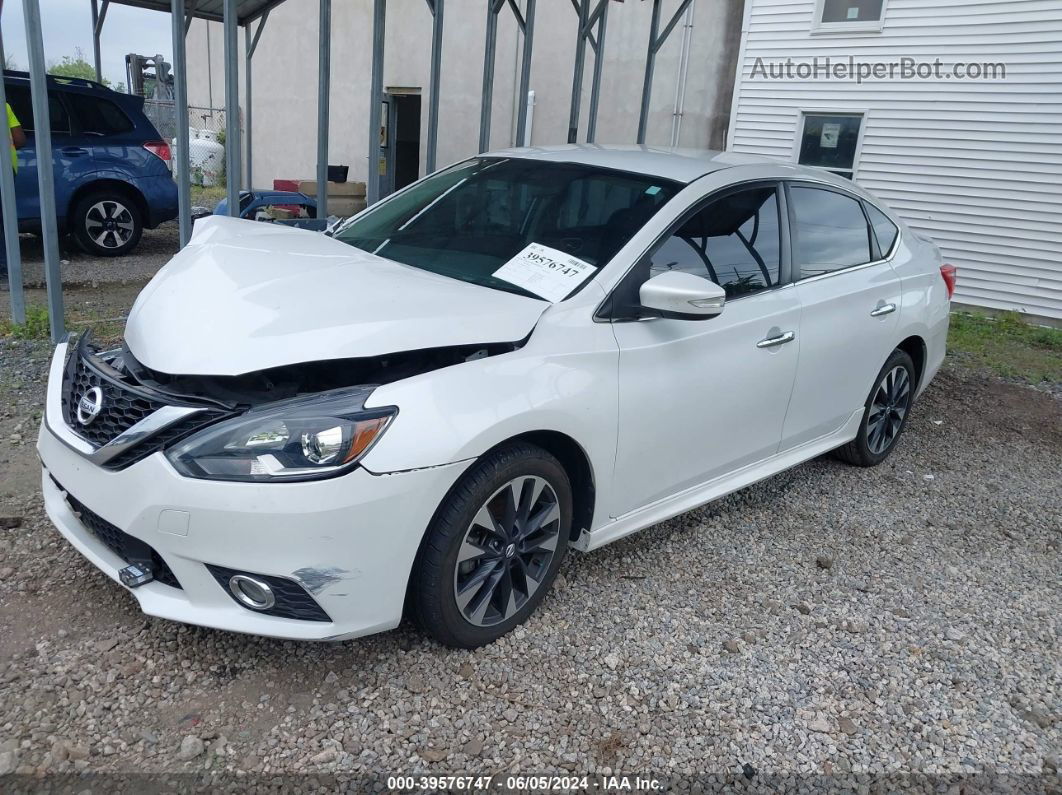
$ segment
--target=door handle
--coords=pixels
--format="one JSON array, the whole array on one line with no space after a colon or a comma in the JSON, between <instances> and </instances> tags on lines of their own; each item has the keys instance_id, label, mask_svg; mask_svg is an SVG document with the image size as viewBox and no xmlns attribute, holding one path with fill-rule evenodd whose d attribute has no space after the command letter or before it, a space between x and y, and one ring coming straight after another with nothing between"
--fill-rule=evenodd
<instances>
[{"instance_id":1,"label":"door handle","mask_svg":"<svg viewBox=\"0 0 1062 795\"><path fill-rule=\"evenodd\" d=\"M890 303L879 306L870 313L871 317L882 317L896 311L897 307L895 304Z\"/></svg>"},{"instance_id":2,"label":"door handle","mask_svg":"<svg viewBox=\"0 0 1062 795\"><path fill-rule=\"evenodd\" d=\"M775 347L791 342L795 339L795 332L789 331L777 336L764 339L756 343L756 346L761 349Z\"/></svg>"},{"instance_id":3,"label":"door handle","mask_svg":"<svg viewBox=\"0 0 1062 795\"><path fill-rule=\"evenodd\" d=\"M64 147L60 150L64 156L65 155L74 157L79 156L87 155L88 151L81 147Z\"/></svg>"}]
</instances>

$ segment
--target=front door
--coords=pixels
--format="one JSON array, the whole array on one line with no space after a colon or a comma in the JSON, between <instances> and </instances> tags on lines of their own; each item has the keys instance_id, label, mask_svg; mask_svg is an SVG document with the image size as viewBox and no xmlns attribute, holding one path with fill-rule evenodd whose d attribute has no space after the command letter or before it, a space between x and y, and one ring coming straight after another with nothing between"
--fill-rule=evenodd
<instances>
[{"instance_id":1,"label":"front door","mask_svg":"<svg viewBox=\"0 0 1062 795\"><path fill-rule=\"evenodd\" d=\"M613 516L619 516L773 455L777 451L798 360L800 305L795 289L785 287L788 255L783 239L778 188L772 182L710 198L679 222L627 277L614 295L613 326L620 352L618 387L619 414ZM683 270L712 280L726 289L728 301L721 315L707 320L639 319L636 290L652 275L668 270Z\"/></svg>"},{"instance_id":2,"label":"front door","mask_svg":"<svg viewBox=\"0 0 1062 795\"><path fill-rule=\"evenodd\" d=\"M797 293L803 308L801 324L801 359L783 435L783 449L789 449L840 430L864 405L876 376L897 343L896 334L901 296L900 281L890 264L882 259L878 244L864 214L861 201L851 195L821 186L793 184L788 191Z\"/></svg>"}]
</instances>

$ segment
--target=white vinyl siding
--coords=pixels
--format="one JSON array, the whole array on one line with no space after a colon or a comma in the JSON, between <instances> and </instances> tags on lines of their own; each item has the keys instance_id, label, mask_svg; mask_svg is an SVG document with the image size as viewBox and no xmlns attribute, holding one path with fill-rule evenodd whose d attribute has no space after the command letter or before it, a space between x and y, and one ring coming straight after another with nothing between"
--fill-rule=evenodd
<instances>
[{"instance_id":1,"label":"white vinyl siding","mask_svg":"<svg viewBox=\"0 0 1062 795\"><path fill-rule=\"evenodd\" d=\"M1055 0L888 0L881 32L815 32L816 0L747 0L745 32L728 146L732 150L796 160L802 112L866 112L854 179L884 200L914 228L932 237L959 271L958 301L995 309L1015 310L1062 321L1062 4ZM859 61L898 61L905 56L929 63L940 57L946 72L957 62L1006 63L1007 80L846 80L784 80L750 79L757 57L767 63L808 62L815 57L846 61L850 55Z\"/></svg>"}]
</instances>

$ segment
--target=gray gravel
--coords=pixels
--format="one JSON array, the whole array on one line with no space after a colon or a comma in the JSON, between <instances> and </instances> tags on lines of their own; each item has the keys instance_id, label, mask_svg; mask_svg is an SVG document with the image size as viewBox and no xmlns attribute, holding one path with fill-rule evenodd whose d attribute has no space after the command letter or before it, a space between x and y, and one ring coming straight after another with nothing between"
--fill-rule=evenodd
<instances>
[{"instance_id":1,"label":"gray gravel","mask_svg":"<svg viewBox=\"0 0 1062 795\"><path fill-rule=\"evenodd\" d=\"M130 255L114 258L92 256L83 252L69 236L60 238L59 245L61 262L60 267L64 285L68 287L107 284L144 284L178 251L179 231L176 221L164 223L154 230L145 230L137 248ZM31 235L20 235L20 248L23 261L23 279L25 288L45 288L42 240ZM7 280L0 277L4 302L7 302Z\"/></svg>"},{"instance_id":2,"label":"gray gravel","mask_svg":"<svg viewBox=\"0 0 1062 795\"><path fill-rule=\"evenodd\" d=\"M570 555L554 590L530 622L494 645L474 652L450 651L423 639L410 628L345 644L301 644L246 637L144 618L132 598L79 557L48 525L36 494L32 426L42 393L45 347L0 341L0 440L17 433L23 443L4 447L0 517L21 517L21 526L0 530L0 772L99 771L544 772L754 775L758 781L810 783L816 775L845 786L860 776L892 773L1045 775L1014 781L1033 788L1058 788L1057 762L1062 746L1062 565L1062 404L1042 393L949 368L924 397L896 454L882 467L862 471L822 458L589 555Z\"/></svg>"}]
</instances>

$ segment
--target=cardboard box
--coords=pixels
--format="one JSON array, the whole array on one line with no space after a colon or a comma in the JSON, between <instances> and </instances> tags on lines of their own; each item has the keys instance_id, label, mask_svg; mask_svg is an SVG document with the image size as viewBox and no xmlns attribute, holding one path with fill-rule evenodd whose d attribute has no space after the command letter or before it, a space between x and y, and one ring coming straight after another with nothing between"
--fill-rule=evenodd
<instances>
[{"instance_id":1,"label":"cardboard box","mask_svg":"<svg viewBox=\"0 0 1062 795\"><path fill-rule=\"evenodd\" d=\"M352 197L329 197L328 202L328 215L334 215L340 217L348 217L357 213L366 208L366 203L364 199Z\"/></svg>"},{"instance_id":2,"label":"cardboard box","mask_svg":"<svg viewBox=\"0 0 1062 795\"><path fill-rule=\"evenodd\" d=\"M342 183L328 182L327 195L331 197L360 198L366 196L366 186L364 182L350 182ZM317 197L317 180L303 180L298 182L298 191L310 196Z\"/></svg>"}]
</instances>

